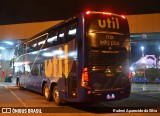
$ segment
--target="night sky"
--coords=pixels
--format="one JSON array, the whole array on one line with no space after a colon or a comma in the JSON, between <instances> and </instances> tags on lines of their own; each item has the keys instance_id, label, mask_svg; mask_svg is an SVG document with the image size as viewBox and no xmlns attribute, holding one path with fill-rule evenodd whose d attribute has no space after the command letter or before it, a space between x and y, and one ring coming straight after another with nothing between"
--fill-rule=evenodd
<instances>
[{"instance_id":1,"label":"night sky","mask_svg":"<svg viewBox=\"0 0 160 116\"><path fill-rule=\"evenodd\" d=\"M34 22L48 21L59 20L63 20L74 15L81 11L92 10L106 11L125 15L137 14L156 13L160 13L160 0L0 0L0 25L11 24L23 23Z\"/></svg>"}]
</instances>

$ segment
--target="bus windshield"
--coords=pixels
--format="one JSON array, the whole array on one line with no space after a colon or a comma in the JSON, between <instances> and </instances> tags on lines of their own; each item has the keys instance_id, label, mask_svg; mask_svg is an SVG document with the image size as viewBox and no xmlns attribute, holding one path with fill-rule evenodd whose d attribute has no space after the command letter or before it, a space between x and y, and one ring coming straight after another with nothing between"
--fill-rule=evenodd
<instances>
[{"instance_id":1,"label":"bus windshield","mask_svg":"<svg viewBox=\"0 0 160 116\"><path fill-rule=\"evenodd\" d=\"M87 24L87 33L86 37L88 53L88 60L92 62L89 63L93 66L107 66L114 65L118 66L128 64L128 53L130 48L129 41L129 29L127 20L123 18L120 16L113 15L95 14L91 14L86 16Z\"/></svg>"},{"instance_id":2,"label":"bus windshield","mask_svg":"<svg viewBox=\"0 0 160 116\"><path fill-rule=\"evenodd\" d=\"M88 45L94 47L117 47L124 46L125 48L124 44L126 44L126 40L129 44L129 29L127 20L121 17L116 16L112 15L95 14L90 14L92 15L87 16L87 31Z\"/></svg>"}]
</instances>

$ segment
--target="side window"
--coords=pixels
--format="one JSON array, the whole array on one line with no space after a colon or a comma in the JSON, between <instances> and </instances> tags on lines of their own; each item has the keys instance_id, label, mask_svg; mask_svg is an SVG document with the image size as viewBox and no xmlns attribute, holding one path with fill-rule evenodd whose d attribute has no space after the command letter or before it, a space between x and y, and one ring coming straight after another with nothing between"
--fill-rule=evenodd
<instances>
[{"instance_id":1,"label":"side window","mask_svg":"<svg viewBox=\"0 0 160 116\"><path fill-rule=\"evenodd\" d=\"M33 40L27 43L27 53L32 52L38 50L38 47L37 40Z\"/></svg>"},{"instance_id":2,"label":"side window","mask_svg":"<svg viewBox=\"0 0 160 116\"><path fill-rule=\"evenodd\" d=\"M31 66L31 75L36 76L42 76L43 74L43 64L34 64L34 67L33 64L29 65Z\"/></svg>"},{"instance_id":3,"label":"side window","mask_svg":"<svg viewBox=\"0 0 160 116\"><path fill-rule=\"evenodd\" d=\"M68 27L67 40L68 41L72 40L72 39L76 38L77 32L77 22L73 23Z\"/></svg>"},{"instance_id":4,"label":"side window","mask_svg":"<svg viewBox=\"0 0 160 116\"><path fill-rule=\"evenodd\" d=\"M24 74L26 75L30 74L31 70L30 65L26 64L25 67L25 73Z\"/></svg>"},{"instance_id":5,"label":"side window","mask_svg":"<svg viewBox=\"0 0 160 116\"><path fill-rule=\"evenodd\" d=\"M23 53L24 53L28 52L26 50L27 46L26 42L23 46Z\"/></svg>"},{"instance_id":6,"label":"side window","mask_svg":"<svg viewBox=\"0 0 160 116\"><path fill-rule=\"evenodd\" d=\"M58 43L57 42L58 36L57 38L58 32L56 31L51 31L49 34L49 36L47 40L47 43L50 47L50 45L54 45Z\"/></svg>"},{"instance_id":7,"label":"side window","mask_svg":"<svg viewBox=\"0 0 160 116\"><path fill-rule=\"evenodd\" d=\"M23 65L19 65L21 66L16 66L15 69L15 75L17 76L21 76L23 73Z\"/></svg>"},{"instance_id":8,"label":"side window","mask_svg":"<svg viewBox=\"0 0 160 116\"><path fill-rule=\"evenodd\" d=\"M38 50L42 48L46 41L46 39L48 36L47 32L46 34L45 32L44 34L34 38L33 39L28 41L27 44L27 54L29 52L33 52Z\"/></svg>"},{"instance_id":9,"label":"side window","mask_svg":"<svg viewBox=\"0 0 160 116\"><path fill-rule=\"evenodd\" d=\"M44 45L46 41L46 37L44 36L38 39L37 40L37 48L38 50L43 48Z\"/></svg>"},{"instance_id":10,"label":"side window","mask_svg":"<svg viewBox=\"0 0 160 116\"><path fill-rule=\"evenodd\" d=\"M65 42L66 36L66 27L64 27L60 29L58 33L58 43L61 44Z\"/></svg>"},{"instance_id":11,"label":"side window","mask_svg":"<svg viewBox=\"0 0 160 116\"><path fill-rule=\"evenodd\" d=\"M15 50L14 55L19 56L25 53L25 51L24 53L25 48L24 44L20 44L16 46Z\"/></svg>"}]
</instances>

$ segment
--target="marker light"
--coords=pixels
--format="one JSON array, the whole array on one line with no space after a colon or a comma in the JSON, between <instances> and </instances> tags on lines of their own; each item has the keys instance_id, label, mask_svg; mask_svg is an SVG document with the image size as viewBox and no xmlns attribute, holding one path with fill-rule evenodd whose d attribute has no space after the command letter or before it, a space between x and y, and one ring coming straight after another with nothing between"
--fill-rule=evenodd
<instances>
[{"instance_id":1,"label":"marker light","mask_svg":"<svg viewBox=\"0 0 160 116\"><path fill-rule=\"evenodd\" d=\"M90 14L92 12L88 11L87 10L86 14Z\"/></svg>"},{"instance_id":2,"label":"marker light","mask_svg":"<svg viewBox=\"0 0 160 116\"><path fill-rule=\"evenodd\" d=\"M120 16L124 19L125 19L125 16L123 15Z\"/></svg>"},{"instance_id":3,"label":"marker light","mask_svg":"<svg viewBox=\"0 0 160 116\"><path fill-rule=\"evenodd\" d=\"M48 38L47 42L50 42L57 41L57 36L52 36L54 37Z\"/></svg>"},{"instance_id":4,"label":"marker light","mask_svg":"<svg viewBox=\"0 0 160 116\"><path fill-rule=\"evenodd\" d=\"M103 14L109 15L113 14L108 12L103 12Z\"/></svg>"}]
</instances>

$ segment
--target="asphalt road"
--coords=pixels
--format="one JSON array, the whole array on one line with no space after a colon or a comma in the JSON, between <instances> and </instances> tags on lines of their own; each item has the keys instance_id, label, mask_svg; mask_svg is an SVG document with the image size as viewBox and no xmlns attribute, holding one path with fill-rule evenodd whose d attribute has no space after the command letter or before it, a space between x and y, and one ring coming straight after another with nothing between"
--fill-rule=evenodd
<instances>
[{"instance_id":1,"label":"asphalt road","mask_svg":"<svg viewBox=\"0 0 160 116\"><path fill-rule=\"evenodd\" d=\"M132 112L136 113L140 113L149 112L149 114L153 113L157 113L155 115L159 114L160 112L160 92L158 91L151 92L144 91L146 92L133 92L129 98L123 100L110 102L105 102L90 104L67 104L63 106L56 106L53 102L49 102L45 100L45 99L42 95L26 90L19 90L19 88L15 86L0 86L0 112L4 112L8 110L4 108L8 108L12 110L12 113L15 113L20 112L17 114L22 115L22 113L25 113L29 112L31 113L35 112L40 113L45 113L45 115L49 115L53 114L53 113L57 115L63 113L70 116L71 115L76 114L85 116L84 115L84 114L91 115L103 115L107 113L107 115L122 115L124 112L125 116L127 113L131 114ZM2 116L6 115L10 115L6 113ZM0 113L1 116L3 114L1 113ZM111 113L114 112L116 113ZM42 114L37 114L40 115Z\"/></svg>"}]
</instances>

